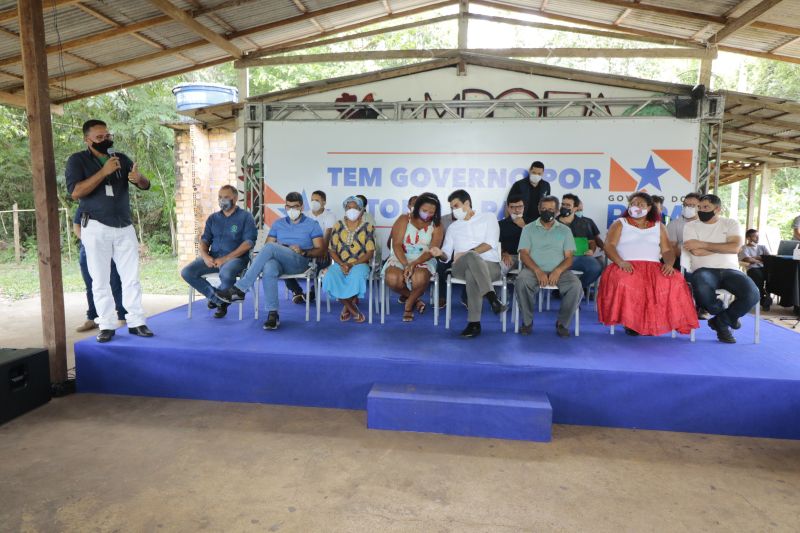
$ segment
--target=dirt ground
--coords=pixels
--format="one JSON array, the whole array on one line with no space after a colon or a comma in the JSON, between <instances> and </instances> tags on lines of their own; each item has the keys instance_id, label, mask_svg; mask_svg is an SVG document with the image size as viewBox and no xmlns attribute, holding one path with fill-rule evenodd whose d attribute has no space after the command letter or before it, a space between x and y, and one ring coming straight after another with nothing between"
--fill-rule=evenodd
<instances>
[{"instance_id":1,"label":"dirt ground","mask_svg":"<svg viewBox=\"0 0 800 533\"><path fill-rule=\"evenodd\" d=\"M556 425L549 444L366 430L365 412L183 400L78 394L55 400L0 427L0 531L216 531L367 532L666 531L798 531L800 521L800 442L676 433ZM40 344L39 302L35 299L5 305L0 313L0 345L17 347ZM69 332L83 320L83 294L71 294L66 297ZM144 304L150 314L184 303L185 297L146 296ZM70 344L90 332L79 336L70 332Z\"/></svg>"}]
</instances>

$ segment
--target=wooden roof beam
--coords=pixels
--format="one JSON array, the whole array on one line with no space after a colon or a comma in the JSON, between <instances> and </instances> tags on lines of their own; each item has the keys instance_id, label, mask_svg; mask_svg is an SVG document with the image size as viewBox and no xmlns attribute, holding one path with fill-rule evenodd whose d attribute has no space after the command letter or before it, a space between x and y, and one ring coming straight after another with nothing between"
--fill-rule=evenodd
<instances>
[{"instance_id":1,"label":"wooden roof beam","mask_svg":"<svg viewBox=\"0 0 800 533\"><path fill-rule=\"evenodd\" d=\"M119 28L114 28L76 38L59 44L54 44L46 47L45 52L48 54L105 41L109 39L136 32L169 22L174 21L171 17L163 15L125 25ZM257 1L258 0L229 0L215 6L192 11L191 16L197 17L232 7ZM348 3L320 10L330 12L353 7L353 4L359 5L366 2L366 0L355 0ZM0 58L0 67L11 64L15 64L21 62L21 55ZM266 25L243 31L228 37L233 38L262 31ZM80 0L69 0L60 3L60 5L75 3ZM207 41L200 41L200 45L206 45Z\"/></svg>"},{"instance_id":2,"label":"wooden roof beam","mask_svg":"<svg viewBox=\"0 0 800 533\"><path fill-rule=\"evenodd\" d=\"M796 131L800 132L800 122L797 123L793 122L779 120L767 117L754 117L750 115L743 115L730 113L726 113L723 119L725 122L732 120L764 125L776 128L782 128L786 130Z\"/></svg>"},{"instance_id":3,"label":"wooden roof beam","mask_svg":"<svg viewBox=\"0 0 800 533\"><path fill-rule=\"evenodd\" d=\"M115 28L121 28L122 24L91 7L81 2L77 2L75 6L95 18L102 21ZM165 49L166 47L144 35L138 32L133 32L131 35L143 42L157 49Z\"/></svg>"},{"instance_id":4,"label":"wooden roof beam","mask_svg":"<svg viewBox=\"0 0 800 533\"><path fill-rule=\"evenodd\" d=\"M713 50L668 48L628 49L564 48L525 48L485 49L466 49L462 52L502 58L507 57L601 57L622 58L637 57L660 58L702 58L713 57L717 54ZM454 58L459 56L462 50L448 49L429 49L427 50L391 50L313 54L262 58L238 61L239 67L269 66L326 62L379 60L388 59L417 59Z\"/></svg>"},{"instance_id":5,"label":"wooden roof beam","mask_svg":"<svg viewBox=\"0 0 800 533\"><path fill-rule=\"evenodd\" d=\"M370 26L385 21L446 7L454 3L450 0L404 11L397 11L390 15L384 15L370 20L352 24L325 31L312 36L297 39L280 44L258 49L248 54L244 60L317 47L407 29L456 19L458 15L454 14L383 28L328 39L316 40L322 37L344 33ZM234 64L239 68L239 61Z\"/></svg>"},{"instance_id":6,"label":"wooden roof beam","mask_svg":"<svg viewBox=\"0 0 800 533\"><path fill-rule=\"evenodd\" d=\"M750 125L745 125L739 128L726 126L724 130L727 133L734 133L738 135L748 135L752 140L757 139L767 139L773 142L778 142L790 144L800 147L800 136L794 137L782 137L770 134L756 132L743 129L741 129Z\"/></svg>"},{"instance_id":7,"label":"wooden roof beam","mask_svg":"<svg viewBox=\"0 0 800 533\"><path fill-rule=\"evenodd\" d=\"M718 31L707 40L710 42L718 43L730 36L739 30L746 27L754 22L758 18L784 0L762 0L742 15L728 22Z\"/></svg>"},{"instance_id":8,"label":"wooden roof beam","mask_svg":"<svg viewBox=\"0 0 800 533\"><path fill-rule=\"evenodd\" d=\"M632 9L669 15L718 24L725 25L736 20L723 15L713 15L662 6L654 3L649 3L633 2L629 0L590 0L597 3ZM755 28L791 34L800 36L800 28L759 21L750 22L750 25Z\"/></svg>"},{"instance_id":9,"label":"wooden roof beam","mask_svg":"<svg viewBox=\"0 0 800 533\"><path fill-rule=\"evenodd\" d=\"M106 65L93 69L69 73L65 76L53 77L52 80L67 80L94 75L157 59L207 45L207 41L199 40L179 46ZM370 20L328 31L327 34L337 34L391 19L403 17L445 7L453 4L453 0L446 0L439 3L403 11L390 16L386 15ZM284 23L289 24L306 19L313 14L320 15L334 12L340 9L348 9L357 4L365 3L365 0L357 0L331 8L326 8L292 18ZM227 35L229 39L233 39L243 37L264 31L264 25ZM315 35L296 40L291 43L303 42L319 38L321 35ZM20 90L24 87L19 85L5 89L10 92ZM100 94L108 91L90 91L91 95ZM279 27L281 24L269 23L269 27ZM180 73L186 71L181 69ZM115 85L111 87L119 87Z\"/></svg>"},{"instance_id":10,"label":"wooden roof beam","mask_svg":"<svg viewBox=\"0 0 800 533\"><path fill-rule=\"evenodd\" d=\"M618 31L609 31L578 27L536 22L532 22L524 20L470 13L468 18L476 20L480 20L525 27L590 35L612 39L629 40L654 43L668 45L676 45L675 40L670 38L654 37L649 37ZM679 45L691 48L705 48L699 43L686 42Z\"/></svg>"},{"instance_id":11,"label":"wooden roof beam","mask_svg":"<svg viewBox=\"0 0 800 533\"><path fill-rule=\"evenodd\" d=\"M43 9L44 11L59 7L61 6L74 4L79 2L81 0L48 0L43 3ZM0 23L6 22L12 20L18 19L18 10L16 6L12 8L0 11Z\"/></svg>"},{"instance_id":12,"label":"wooden roof beam","mask_svg":"<svg viewBox=\"0 0 800 533\"><path fill-rule=\"evenodd\" d=\"M176 7L168 0L150 0L148 1L169 17L183 25L194 33L227 52L236 59L240 59L244 54L244 52L224 37L213 31L193 18L191 14Z\"/></svg>"}]
</instances>

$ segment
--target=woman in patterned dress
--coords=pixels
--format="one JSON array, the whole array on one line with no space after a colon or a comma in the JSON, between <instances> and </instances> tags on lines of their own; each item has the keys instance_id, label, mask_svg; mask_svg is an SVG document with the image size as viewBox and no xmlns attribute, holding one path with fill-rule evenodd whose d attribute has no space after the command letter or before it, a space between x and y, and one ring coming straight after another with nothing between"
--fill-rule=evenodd
<instances>
[{"instance_id":1,"label":"woman in patterned dress","mask_svg":"<svg viewBox=\"0 0 800 533\"><path fill-rule=\"evenodd\" d=\"M415 308L420 315L425 312L426 304L419 298L425 293L436 270L436 261L429 253L428 248L441 246L444 234L441 224L441 206L437 197L431 193L424 193L417 197L410 215L401 215L394 223L391 234L391 254L384 266L385 279L388 286L400 295L400 301L405 304L403 322L409 322L413 320Z\"/></svg>"},{"instance_id":2,"label":"woman in patterned dress","mask_svg":"<svg viewBox=\"0 0 800 533\"><path fill-rule=\"evenodd\" d=\"M369 265L375 251L374 226L364 220L364 203L359 197L351 196L344 201L345 217L334 225L332 230L329 251L333 262L324 276L322 285L331 297L338 299L344 305L339 320L346 321L353 317L357 323L365 322L365 317L358 307L359 299L364 297L366 290L366 284L370 269Z\"/></svg>"}]
</instances>

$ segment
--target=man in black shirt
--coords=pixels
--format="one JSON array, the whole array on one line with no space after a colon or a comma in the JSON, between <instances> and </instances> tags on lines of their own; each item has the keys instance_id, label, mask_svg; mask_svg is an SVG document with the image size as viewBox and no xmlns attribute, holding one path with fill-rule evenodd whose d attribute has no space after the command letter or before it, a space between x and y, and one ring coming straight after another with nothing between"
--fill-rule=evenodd
<instances>
[{"instance_id":1,"label":"man in black shirt","mask_svg":"<svg viewBox=\"0 0 800 533\"><path fill-rule=\"evenodd\" d=\"M538 207L540 199L550 195L551 188L549 183L543 179L544 165L541 161L536 161L531 164L528 179L522 179L513 184L508 195L520 196L525 204L524 221L529 223L539 218L539 214Z\"/></svg>"},{"instance_id":2,"label":"man in black shirt","mask_svg":"<svg viewBox=\"0 0 800 533\"><path fill-rule=\"evenodd\" d=\"M506 201L506 206L508 210L508 216L499 222L500 230L501 256L501 267L505 273L518 267L518 246L522 230L526 225L523 216L525 205L522 195L510 194Z\"/></svg>"},{"instance_id":3,"label":"man in black shirt","mask_svg":"<svg viewBox=\"0 0 800 533\"><path fill-rule=\"evenodd\" d=\"M110 285L110 268L112 259L116 264L122 286L122 297L129 334L150 338L153 334L145 323L145 315L141 303L141 289L139 278L138 240L132 223L129 199L129 183L143 190L150 189L150 181L139 172L135 163L124 154L112 150L113 137L109 132L105 123L99 120L89 120L83 124L83 135L88 149L74 154L68 159L65 170L67 189L73 199L79 200L83 215L81 222L81 239L86 251L87 262L92 282L92 290L100 331L97 337L98 342L109 342L114 335L117 323L114 302Z\"/></svg>"},{"instance_id":4,"label":"man in black shirt","mask_svg":"<svg viewBox=\"0 0 800 533\"><path fill-rule=\"evenodd\" d=\"M599 244L603 245L600 236L600 231L592 219L582 216L582 212L575 211L582 204L578 196L569 193L562 196L560 215L557 220L571 229L574 239L586 239L588 247L582 254L578 251L582 248L576 245L577 250L572 263L571 270L579 271L583 273L580 278L584 290L598 279L602 271L602 267L600 263L594 256Z\"/></svg>"}]
</instances>

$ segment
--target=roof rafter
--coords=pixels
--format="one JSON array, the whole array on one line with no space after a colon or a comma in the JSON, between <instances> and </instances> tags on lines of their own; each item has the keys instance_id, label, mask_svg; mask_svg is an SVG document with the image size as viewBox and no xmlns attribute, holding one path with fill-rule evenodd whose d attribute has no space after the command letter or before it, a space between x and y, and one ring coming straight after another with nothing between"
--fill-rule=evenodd
<instances>
[{"instance_id":1,"label":"roof rafter","mask_svg":"<svg viewBox=\"0 0 800 533\"><path fill-rule=\"evenodd\" d=\"M238 59L244 55L243 51L227 39L196 20L192 17L191 13L186 12L176 7L168 0L147 0L168 16L204 39L229 53L232 56Z\"/></svg>"},{"instance_id":2,"label":"roof rafter","mask_svg":"<svg viewBox=\"0 0 800 533\"><path fill-rule=\"evenodd\" d=\"M730 36L739 30L753 23L758 18L784 0L762 0L742 15L728 22L718 31L707 40L717 43Z\"/></svg>"}]
</instances>

